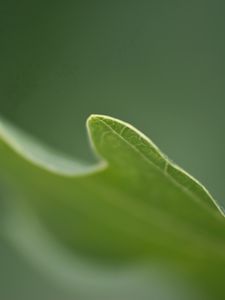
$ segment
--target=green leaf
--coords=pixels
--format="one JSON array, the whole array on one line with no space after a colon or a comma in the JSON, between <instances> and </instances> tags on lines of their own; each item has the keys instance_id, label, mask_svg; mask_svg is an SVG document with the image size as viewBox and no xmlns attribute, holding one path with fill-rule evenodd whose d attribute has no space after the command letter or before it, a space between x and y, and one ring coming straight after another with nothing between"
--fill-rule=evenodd
<instances>
[{"instance_id":1,"label":"green leaf","mask_svg":"<svg viewBox=\"0 0 225 300\"><path fill-rule=\"evenodd\" d=\"M141 291L144 300L150 298L149 282L150 278L149 271L152 265L160 263L166 269L184 276L188 282L199 287L209 299L225 295L225 288L223 282L225 275L225 219L222 211L204 187L172 162L146 137L130 125L114 118L98 115L93 115L88 119L87 126L92 147L98 158L96 163L88 165L65 158L47 149L4 120L0 121L0 177L4 192L3 196L7 210L4 225L5 234L44 268L75 287L80 294L80 298L104 299L116 291L116 297L121 297L121 292L124 299L138 299L134 292Z\"/></svg>"}]
</instances>

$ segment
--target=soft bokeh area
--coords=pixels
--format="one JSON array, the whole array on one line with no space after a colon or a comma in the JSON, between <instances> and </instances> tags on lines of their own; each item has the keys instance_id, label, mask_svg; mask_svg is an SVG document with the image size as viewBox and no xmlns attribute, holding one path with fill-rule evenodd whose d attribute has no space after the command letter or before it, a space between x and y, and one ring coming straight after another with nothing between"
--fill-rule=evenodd
<instances>
[{"instance_id":1,"label":"soft bokeh area","mask_svg":"<svg viewBox=\"0 0 225 300\"><path fill-rule=\"evenodd\" d=\"M131 123L147 135L173 160L201 181L221 204L225 206L225 191L224 180L225 158L224 118L225 104L225 25L224 10L225 6L223 1L146 1L54 1L2 1L0 5L1 58L0 79L0 114L49 145L78 159L91 161L92 157L85 128L86 118L92 113L111 115ZM0 242L0 299L44 299L73 299L74 295L58 286L30 264L9 244ZM178 282L169 283L167 276L160 279L157 273L153 278L155 299L181 299L182 284Z\"/></svg>"}]
</instances>

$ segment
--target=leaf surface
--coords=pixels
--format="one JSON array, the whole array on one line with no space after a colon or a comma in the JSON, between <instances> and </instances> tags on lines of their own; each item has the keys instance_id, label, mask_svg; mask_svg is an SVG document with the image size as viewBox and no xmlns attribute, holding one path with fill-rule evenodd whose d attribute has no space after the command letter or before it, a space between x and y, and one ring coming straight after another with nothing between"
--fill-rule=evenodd
<instances>
[{"instance_id":1,"label":"leaf surface","mask_svg":"<svg viewBox=\"0 0 225 300\"><path fill-rule=\"evenodd\" d=\"M173 163L144 135L127 123L107 116L93 115L88 119L87 126L90 140L98 161L91 166L65 158L47 149L4 120L0 121L0 174L1 184L6 192L4 197L9 211L5 220L5 233L32 256L32 259L38 261L53 273L60 273L79 290L84 299L88 297L84 287L90 286L91 299L108 297L114 291L120 292L119 281L126 299L136 299L131 284L136 292L142 290L143 299L148 299L150 294L148 287L149 276L148 271L152 264L160 263L170 270L175 269L197 284L209 297L225 295L225 288L222 283L225 277L225 221L223 212L205 188L197 181Z\"/></svg>"}]
</instances>

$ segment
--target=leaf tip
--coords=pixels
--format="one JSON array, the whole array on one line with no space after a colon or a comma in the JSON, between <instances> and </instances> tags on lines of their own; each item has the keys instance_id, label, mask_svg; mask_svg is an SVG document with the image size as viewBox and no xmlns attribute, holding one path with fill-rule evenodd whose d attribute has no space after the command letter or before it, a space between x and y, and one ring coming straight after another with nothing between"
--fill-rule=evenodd
<instances>
[{"instance_id":1,"label":"leaf tip","mask_svg":"<svg viewBox=\"0 0 225 300\"><path fill-rule=\"evenodd\" d=\"M113 119L110 117L105 115L97 114L91 114L87 119L87 126L89 127L93 126L91 125L97 121L105 119Z\"/></svg>"},{"instance_id":2,"label":"leaf tip","mask_svg":"<svg viewBox=\"0 0 225 300\"><path fill-rule=\"evenodd\" d=\"M101 124L101 121L113 120L114 118L105 115L97 114L92 114L87 118L86 125L88 132L90 138L93 139L94 132L98 126L99 125Z\"/></svg>"}]
</instances>

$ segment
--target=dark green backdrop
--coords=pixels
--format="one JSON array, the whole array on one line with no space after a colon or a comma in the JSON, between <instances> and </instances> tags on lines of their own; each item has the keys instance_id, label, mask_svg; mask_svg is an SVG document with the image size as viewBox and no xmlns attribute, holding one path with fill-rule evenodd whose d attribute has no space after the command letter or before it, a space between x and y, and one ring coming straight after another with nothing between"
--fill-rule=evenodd
<instances>
[{"instance_id":1,"label":"dark green backdrop","mask_svg":"<svg viewBox=\"0 0 225 300\"><path fill-rule=\"evenodd\" d=\"M143 131L156 142L165 153L206 185L214 196L225 206L225 189L224 180L225 158L225 139L224 135L225 121L225 34L224 1L203 1L199 0L181 1L133 1L3 1L0 5L0 31L1 35L0 54L0 113L41 140L77 158L84 159L91 159L84 124L88 115L92 113L108 114L122 119L131 123ZM0 297L6 299L29 299L32 293L32 299L55 299L56 289L28 267L7 245L1 245L0 260Z\"/></svg>"}]
</instances>

